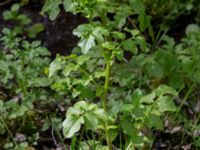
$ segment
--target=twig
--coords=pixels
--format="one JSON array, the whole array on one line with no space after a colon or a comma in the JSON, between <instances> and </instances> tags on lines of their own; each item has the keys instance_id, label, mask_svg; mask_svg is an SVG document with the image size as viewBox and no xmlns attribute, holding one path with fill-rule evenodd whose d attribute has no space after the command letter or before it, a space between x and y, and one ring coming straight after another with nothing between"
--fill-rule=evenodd
<instances>
[{"instance_id":1,"label":"twig","mask_svg":"<svg viewBox=\"0 0 200 150\"><path fill-rule=\"evenodd\" d=\"M0 7L1 7L11 2L13 0L7 0L7 1L0 3Z\"/></svg>"},{"instance_id":2,"label":"twig","mask_svg":"<svg viewBox=\"0 0 200 150\"><path fill-rule=\"evenodd\" d=\"M56 140L54 134L54 125L52 123L51 133L53 141L54 141L54 145L58 147L59 147L59 145Z\"/></svg>"}]
</instances>

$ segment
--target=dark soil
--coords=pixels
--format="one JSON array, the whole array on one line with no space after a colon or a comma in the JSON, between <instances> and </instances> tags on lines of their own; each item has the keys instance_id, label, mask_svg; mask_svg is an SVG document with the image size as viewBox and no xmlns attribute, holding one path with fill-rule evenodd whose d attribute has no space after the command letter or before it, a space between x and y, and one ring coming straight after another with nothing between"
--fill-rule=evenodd
<instances>
[{"instance_id":1,"label":"dark soil","mask_svg":"<svg viewBox=\"0 0 200 150\"><path fill-rule=\"evenodd\" d=\"M63 11L61 11L61 12L57 18L53 21L49 20L49 17L46 15L40 15L41 6L33 3L34 4L29 4L29 5L22 8L21 11L23 13L30 17L32 19L33 23L38 23L38 22L42 23L45 27L45 31L44 31L37 36L37 40L41 40L43 44L43 46L47 47L51 52L53 56L54 57L57 53L65 55L70 53L72 50L77 44L78 38L73 35L72 32L78 25L86 22L88 21L84 18L80 16L76 16L71 13L67 13ZM12 3L8 3L8 4L1 6L0 7L0 29L1 31L3 27L11 27L11 28L15 25L11 23L3 20L2 15L3 12L11 7Z\"/></svg>"}]
</instances>

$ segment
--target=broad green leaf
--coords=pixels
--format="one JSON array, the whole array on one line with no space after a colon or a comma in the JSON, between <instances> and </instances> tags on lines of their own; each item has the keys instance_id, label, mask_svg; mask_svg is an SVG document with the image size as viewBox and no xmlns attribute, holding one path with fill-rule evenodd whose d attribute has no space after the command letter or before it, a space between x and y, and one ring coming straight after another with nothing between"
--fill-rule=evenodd
<instances>
[{"instance_id":1,"label":"broad green leaf","mask_svg":"<svg viewBox=\"0 0 200 150\"><path fill-rule=\"evenodd\" d=\"M62 58L58 56L57 56L55 60L50 64L49 71L49 77L52 77L56 72L62 68L62 63L63 65Z\"/></svg>"},{"instance_id":2,"label":"broad green leaf","mask_svg":"<svg viewBox=\"0 0 200 150\"><path fill-rule=\"evenodd\" d=\"M36 52L41 56L50 56L51 54L49 50L47 48L43 47L39 47L33 50Z\"/></svg>"},{"instance_id":3,"label":"broad green leaf","mask_svg":"<svg viewBox=\"0 0 200 150\"><path fill-rule=\"evenodd\" d=\"M122 120L120 123L121 126L125 133L130 136L133 137L137 134L138 130L135 128L134 124L130 122L130 118L129 121L126 117L126 120Z\"/></svg>"},{"instance_id":4,"label":"broad green leaf","mask_svg":"<svg viewBox=\"0 0 200 150\"><path fill-rule=\"evenodd\" d=\"M157 116L155 115L151 114L146 118L145 123L149 128L155 128L161 130L162 130L164 126L163 127L163 122L160 117L161 116Z\"/></svg>"},{"instance_id":5,"label":"broad green leaf","mask_svg":"<svg viewBox=\"0 0 200 150\"><path fill-rule=\"evenodd\" d=\"M124 40L126 37L127 36L123 33L117 31L113 31L112 34L114 38Z\"/></svg>"},{"instance_id":6,"label":"broad green leaf","mask_svg":"<svg viewBox=\"0 0 200 150\"><path fill-rule=\"evenodd\" d=\"M156 92L156 96L161 96L167 94L171 94L173 96L178 96L178 92L172 88L166 85L161 85L154 91Z\"/></svg>"},{"instance_id":7,"label":"broad green leaf","mask_svg":"<svg viewBox=\"0 0 200 150\"><path fill-rule=\"evenodd\" d=\"M112 42L106 42L102 44L102 47L105 49L110 50L114 50L116 48L117 44L118 43Z\"/></svg>"},{"instance_id":8,"label":"broad green leaf","mask_svg":"<svg viewBox=\"0 0 200 150\"><path fill-rule=\"evenodd\" d=\"M129 0L130 5L134 12L138 13L139 14L144 14L145 12L145 7L141 0Z\"/></svg>"},{"instance_id":9,"label":"broad green leaf","mask_svg":"<svg viewBox=\"0 0 200 150\"><path fill-rule=\"evenodd\" d=\"M17 3L13 5L12 4L11 11L16 12L18 12L20 7L20 4L17 4Z\"/></svg>"},{"instance_id":10,"label":"broad green leaf","mask_svg":"<svg viewBox=\"0 0 200 150\"><path fill-rule=\"evenodd\" d=\"M72 63L70 63L66 64L66 66L64 68L63 72L64 76L68 76L72 71L76 71L78 68L78 66Z\"/></svg>"},{"instance_id":11,"label":"broad green leaf","mask_svg":"<svg viewBox=\"0 0 200 150\"><path fill-rule=\"evenodd\" d=\"M30 81L28 81L30 85L28 86L39 87L46 87L51 85L52 83L52 79L44 77L43 78L41 77L39 78L35 78L34 80Z\"/></svg>"},{"instance_id":12,"label":"broad green leaf","mask_svg":"<svg viewBox=\"0 0 200 150\"><path fill-rule=\"evenodd\" d=\"M157 102L158 107L159 105L159 110L160 112L173 111L171 112L176 111L176 107L174 103L173 99L168 96L159 96Z\"/></svg>"},{"instance_id":13,"label":"broad green leaf","mask_svg":"<svg viewBox=\"0 0 200 150\"><path fill-rule=\"evenodd\" d=\"M100 43L104 42L104 36L108 36L109 35L109 31L106 29L102 27L95 27L92 33L92 34L95 38L98 43Z\"/></svg>"},{"instance_id":14,"label":"broad green leaf","mask_svg":"<svg viewBox=\"0 0 200 150\"><path fill-rule=\"evenodd\" d=\"M4 10L3 15L4 20L9 20L14 18L13 13L10 11L5 11Z\"/></svg>"},{"instance_id":15,"label":"broad green leaf","mask_svg":"<svg viewBox=\"0 0 200 150\"><path fill-rule=\"evenodd\" d=\"M196 147L200 147L200 137L196 138L198 139L195 139L194 143Z\"/></svg>"},{"instance_id":16,"label":"broad green leaf","mask_svg":"<svg viewBox=\"0 0 200 150\"><path fill-rule=\"evenodd\" d=\"M181 64L183 71L187 73L188 74L194 73L193 72L193 71L195 67L195 60L189 57L182 57L181 60Z\"/></svg>"},{"instance_id":17,"label":"broad green leaf","mask_svg":"<svg viewBox=\"0 0 200 150\"><path fill-rule=\"evenodd\" d=\"M82 55L78 57L77 58L77 62L79 65L83 65L85 62L89 60L91 56L87 55Z\"/></svg>"},{"instance_id":18,"label":"broad green leaf","mask_svg":"<svg viewBox=\"0 0 200 150\"><path fill-rule=\"evenodd\" d=\"M169 85L175 89L178 90L184 83L184 77L182 76L183 75L178 72L174 72L169 78Z\"/></svg>"},{"instance_id":19,"label":"broad green leaf","mask_svg":"<svg viewBox=\"0 0 200 150\"><path fill-rule=\"evenodd\" d=\"M77 3L72 0L64 0L63 3L64 8L66 12L73 12L74 8L75 9L76 4Z\"/></svg>"},{"instance_id":20,"label":"broad green leaf","mask_svg":"<svg viewBox=\"0 0 200 150\"><path fill-rule=\"evenodd\" d=\"M16 18L20 21L20 25L27 25L31 23L31 19L27 16L25 14L21 14Z\"/></svg>"},{"instance_id":21,"label":"broad green leaf","mask_svg":"<svg viewBox=\"0 0 200 150\"><path fill-rule=\"evenodd\" d=\"M187 36L188 35L192 33L199 32L200 31L200 27L196 24L189 24L186 28L185 32Z\"/></svg>"},{"instance_id":22,"label":"broad green leaf","mask_svg":"<svg viewBox=\"0 0 200 150\"><path fill-rule=\"evenodd\" d=\"M148 52L149 51L149 47L148 49L147 44L144 37L140 36L137 36L134 41L135 41L136 44L140 46L143 52Z\"/></svg>"},{"instance_id":23,"label":"broad green leaf","mask_svg":"<svg viewBox=\"0 0 200 150\"><path fill-rule=\"evenodd\" d=\"M150 75L151 76L152 76L159 79L163 77L164 74L163 71L162 67L156 62L152 62L151 64L147 65L147 70Z\"/></svg>"},{"instance_id":24,"label":"broad green leaf","mask_svg":"<svg viewBox=\"0 0 200 150\"><path fill-rule=\"evenodd\" d=\"M137 46L135 42L133 41L135 40L130 39L123 41L123 43L122 44L124 49L133 53L133 54L137 54L138 52Z\"/></svg>"},{"instance_id":25,"label":"broad green leaf","mask_svg":"<svg viewBox=\"0 0 200 150\"><path fill-rule=\"evenodd\" d=\"M98 120L95 114L89 112L85 114L84 117L84 123L87 128L92 130L96 130L98 127Z\"/></svg>"},{"instance_id":26,"label":"broad green leaf","mask_svg":"<svg viewBox=\"0 0 200 150\"><path fill-rule=\"evenodd\" d=\"M71 138L74 134L80 130L81 124L85 123L84 122L82 115L79 119L78 117L77 120L67 119L67 117L63 123L63 132L65 137L67 138Z\"/></svg>"},{"instance_id":27,"label":"broad green leaf","mask_svg":"<svg viewBox=\"0 0 200 150\"><path fill-rule=\"evenodd\" d=\"M73 30L73 34L79 37L86 37L90 34L91 34L94 28L92 25L88 24L81 24L83 25L79 25L76 29Z\"/></svg>"},{"instance_id":28,"label":"broad green leaf","mask_svg":"<svg viewBox=\"0 0 200 150\"><path fill-rule=\"evenodd\" d=\"M90 34L88 38L85 38L78 43L78 47L79 45L81 48L82 53L84 54L88 53L90 49L96 45L94 40L96 39L91 35Z\"/></svg>"},{"instance_id":29,"label":"broad green leaf","mask_svg":"<svg viewBox=\"0 0 200 150\"><path fill-rule=\"evenodd\" d=\"M121 112L132 112L132 111L134 107L132 104L123 104L121 108Z\"/></svg>"},{"instance_id":30,"label":"broad green leaf","mask_svg":"<svg viewBox=\"0 0 200 150\"><path fill-rule=\"evenodd\" d=\"M140 103L144 103L149 104L153 103L155 98L156 98L156 96L155 92L153 92L149 94L145 96L144 96L140 99Z\"/></svg>"},{"instance_id":31,"label":"broad green leaf","mask_svg":"<svg viewBox=\"0 0 200 150\"><path fill-rule=\"evenodd\" d=\"M50 17L51 20L55 20L58 15L60 11L60 7L59 9L61 2L62 4L62 0L55 0L57 1L53 0L46 0L44 5L42 9L42 13L44 14L45 12L49 13Z\"/></svg>"},{"instance_id":32,"label":"broad green leaf","mask_svg":"<svg viewBox=\"0 0 200 150\"><path fill-rule=\"evenodd\" d=\"M29 26L27 33L28 31L28 36L31 38L35 38L36 37L38 33L42 32L44 29L44 25L40 23L35 23L37 24L33 24L30 28Z\"/></svg>"}]
</instances>

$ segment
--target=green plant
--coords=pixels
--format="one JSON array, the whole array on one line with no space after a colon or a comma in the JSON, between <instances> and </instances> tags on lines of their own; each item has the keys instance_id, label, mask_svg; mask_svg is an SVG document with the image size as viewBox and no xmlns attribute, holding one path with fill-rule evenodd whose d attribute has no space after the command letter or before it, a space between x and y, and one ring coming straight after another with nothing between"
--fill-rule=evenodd
<instances>
[{"instance_id":1,"label":"green plant","mask_svg":"<svg viewBox=\"0 0 200 150\"><path fill-rule=\"evenodd\" d=\"M3 19L6 21L13 21L15 24L14 29L13 29L16 34L25 35L29 37L30 38L35 38L37 35L38 34L44 30L44 28L43 24L39 23L35 23L33 24L31 19L26 15L22 13L20 13L20 9L21 5L19 4L13 4L10 10L3 12Z\"/></svg>"},{"instance_id":2,"label":"green plant","mask_svg":"<svg viewBox=\"0 0 200 150\"><path fill-rule=\"evenodd\" d=\"M17 35L16 30L12 30L4 27L0 40L4 48L0 53L0 87L2 96L0 101L1 105L0 111L1 113L0 124L1 132L0 134L5 137L2 141L6 142L0 144L0 145L6 149L21 145L16 142L16 137L18 133L27 132L24 136L26 138L25 145L26 148L28 144L34 144L38 137L31 136L36 134L36 124L33 118L35 117L36 113L34 109L34 103L40 100L45 100L49 95L44 91L44 87L48 87L51 83L51 80L47 78L45 70L48 66L50 59L49 60L50 53L47 49L41 46L41 42L39 41L28 42ZM14 124L18 124L21 126L13 126L13 122Z\"/></svg>"},{"instance_id":3,"label":"green plant","mask_svg":"<svg viewBox=\"0 0 200 150\"><path fill-rule=\"evenodd\" d=\"M146 16L143 4L139 1L130 0L129 2L123 4L100 1L95 1L93 5L87 1L70 1L67 5L63 2L66 11L71 11L75 13L83 13L89 19L89 23L80 25L75 29L73 33L80 38L78 45L74 53L68 56L61 56L57 55L56 59L50 64L49 71L49 78L54 79L51 88L67 96L71 99L75 99L79 101L74 106L69 108L67 112L65 121L63 123L63 128L64 135L68 138L77 139L78 149L84 143L90 147L94 147L99 143L108 149L115 147L122 149L141 148L147 145L151 147L153 141L150 129L163 130L163 123L161 119L163 113L176 111L176 107L173 100L178 94L174 89L165 85L143 88L141 87L148 81L147 74L143 75L143 66L145 66L155 58L148 55L149 47L144 37L141 32L148 28L151 29L149 17ZM129 27L130 16L137 13L139 29ZM131 52L132 57L129 62L124 56L127 51ZM149 73L153 73L158 78L162 76L162 73L158 72L158 76L156 70L149 70ZM50 7L51 2L47 1L44 11L50 10L47 5ZM110 12L114 16L112 21L108 16ZM122 137L126 140L123 144L121 140ZM98 21L93 21L97 17L101 19ZM102 114L106 114L105 118L101 118ZM113 144L119 140L121 144ZM108 145L103 145L104 139ZM147 134L143 133L146 128ZM88 135L93 134L91 139ZM84 127L80 128L83 123ZM154 120L158 120L157 124Z\"/></svg>"}]
</instances>

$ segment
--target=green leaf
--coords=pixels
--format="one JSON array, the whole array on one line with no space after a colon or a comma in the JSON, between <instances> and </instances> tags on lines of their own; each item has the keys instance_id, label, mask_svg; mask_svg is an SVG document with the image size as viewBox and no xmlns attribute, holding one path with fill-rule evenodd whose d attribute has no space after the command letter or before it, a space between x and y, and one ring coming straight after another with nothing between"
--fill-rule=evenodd
<instances>
[{"instance_id":1,"label":"green leaf","mask_svg":"<svg viewBox=\"0 0 200 150\"><path fill-rule=\"evenodd\" d=\"M80 65L82 65L91 58L90 57L89 55L82 55L78 57L77 58L77 63Z\"/></svg>"},{"instance_id":2,"label":"green leaf","mask_svg":"<svg viewBox=\"0 0 200 150\"><path fill-rule=\"evenodd\" d=\"M162 67L156 62L155 61L151 63L152 64L147 65L147 70L150 75L156 78L160 78L159 79L163 77L164 74L163 71Z\"/></svg>"},{"instance_id":3,"label":"green leaf","mask_svg":"<svg viewBox=\"0 0 200 150\"><path fill-rule=\"evenodd\" d=\"M67 63L63 71L64 76L68 76L72 71L76 71L78 68L78 66L72 63L68 63L68 65Z\"/></svg>"},{"instance_id":4,"label":"green leaf","mask_svg":"<svg viewBox=\"0 0 200 150\"><path fill-rule=\"evenodd\" d=\"M102 36L108 36L109 35L109 31L106 29L102 27L95 27L92 33L92 34L95 38L98 43L100 43L104 42L104 37Z\"/></svg>"},{"instance_id":5,"label":"green leaf","mask_svg":"<svg viewBox=\"0 0 200 150\"><path fill-rule=\"evenodd\" d=\"M196 31L196 33L200 31L200 27L196 24L189 24L186 28L185 32L187 36L192 33L195 33Z\"/></svg>"},{"instance_id":6,"label":"green leaf","mask_svg":"<svg viewBox=\"0 0 200 150\"><path fill-rule=\"evenodd\" d=\"M81 39L78 44L79 47L81 47L81 50L83 54L89 53L88 52L89 50L96 45L95 40L98 44L104 42L104 36L106 36L110 33L107 30L102 27L96 27L95 25L87 24L82 24L84 25L79 25L78 28L76 28L73 32L73 34L81 38Z\"/></svg>"},{"instance_id":7,"label":"green leaf","mask_svg":"<svg viewBox=\"0 0 200 150\"><path fill-rule=\"evenodd\" d=\"M12 4L11 11L14 12L18 12L20 7L20 4L14 4L13 6Z\"/></svg>"},{"instance_id":8,"label":"green leaf","mask_svg":"<svg viewBox=\"0 0 200 150\"><path fill-rule=\"evenodd\" d=\"M116 42L106 42L102 44L102 47L108 50L114 50L116 48L117 44Z\"/></svg>"},{"instance_id":9,"label":"green leaf","mask_svg":"<svg viewBox=\"0 0 200 150\"><path fill-rule=\"evenodd\" d=\"M183 75L178 72L174 72L169 78L169 85L175 89L178 90L180 87L181 89L181 87L184 83L184 79Z\"/></svg>"},{"instance_id":10,"label":"green leaf","mask_svg":"<svg viewBox=\"0 0 200 150\"><path fill-rule=\"evenodd\" d=\"M85 125L88 129L95 130L98 128L98 120L95 114L91 113L86 113L84 116Z\"/></svg>"},{"instance_id":11,"label":"green leaf","mask_svg":"<svg viewBox=\"0 0 200 150\"><path fill-rule=\"evenodd\" d=\"M173 99L168 96L159 96L157 102L157 104L159 107L160 112L172 111L170 112L176 111L176 107L174 103Z\"/></svg>"},{"instance_id":12,"label":"green leaf","mask_svg":"<svg viewBox=\"0 0 200 150\"><path fill-rule=\"evenodd\" d=\"M139 144L143 143L143 138L141 135L140 137L138 131L135 127L134 124L129 121L127 120L129 119L121 121L121 124L122 128L126 134L130 136L131 137L131 141L135 144Z\"/></svg>"},{"instance_id":13,"label":"green leaf","mask_svg":"<svg viewBox=\"0 0 200 150\"><path fill-rule=\"evenodd\" d=\"M81 124L83 124L89 129L96 130L99 126L102 121L105 123L104 120L106 115L103 109L100 109L96 106L98 105L88 103L84 101L79 101L72 107L68 108L65 121L63 123L63 128L64 136L68 138L71 138L74 134L80 130Z\"/></svg>"},{"instance_id":14,"label":"green leaf","mask_svg":"<svg viewBox=\"0 0 200 150\"><path fill-rule=\"evenodd\" d=\"M123 33L117 31L113 31L112 34L114 38L124 40L126 37L127 36Z\"/></svg>"},{"instance_id":15,"label":"green leaf","mask_svg":"<svg viewBox=\"0 0 200 150\"><path fill-rule=\"evenodd\" d=\"M174 96L178 96L178 92L172 88L166 85L160 85L156 90L155 88L156 96L162 96L166 94L170 94Z\"/></svg>"},{"instance_id":16,"label":"green leaf","mask_svg":"<svg viewBox=\"0 0 200 150\"><path fill-rule=\"evenodd\" d=\"M138 52L137 46L135 42L133 41L135 40L129 39L122 42L122 44L124 49L133 53L133 54L137 54Z\"/></svg>"},{"instance_id":17,"label":"green leaf","mask_svg":"<svg viewBox=\"0 0 200 150\"><path fill-rule=\"evenodd\" d=\"M71 138L75 133L79 131L82 123L84 123L83 117L78 118L77 120L73 119L75 120L69 119L65 119L65 121L63 123L63 132L65 137L67 138Z\"/></svg>"},{"instance_id":18,"label":"green leaf","mask_svg":"<svg viewBox=\"0 0 200 150\"><path fill-rule=\"evenodd\" d=\"M66 12L72 12L75 8L76 4L77 6L76 2L75 2L71 0L64 0L63 3L64 8Z\"/></svg>"},{"instance_id":19,"label":"green leaf","mask_svg":"<svg viewBox=\"0 0 200 150\"><path fill-rule=\"evenodd\" d=\"M51 54L49 50L47 48L43 47L37 47L39 48L35 48L34 51L35 51L41 56L50 56Z\"/></svg>"},{"instance_id":20,"label":"green leaf","mask_svg":"<svg viewBox=\"0 0 200 150\"><path fill-rule=\"evenodd\" d=\"M52 62L51 63L49 69L49 77L52 77L56 72L62 68L62 63L63 65L62 58L58 56L57 56L55 60Z\"/></svg>"},{"instance_id":21,"label":"green leaf","mask_svg":"<svg viewBox=\"0 0 200 150\"><path fill-rule=\"evenodd\" d=\"M44 14L45 12L49 13L50 17L51 20L55 20L58 15L60 11L59 5L62 3L62 0L55 0L57 1L53 0L46 0L44 5L42 9L42 13Z\"/></svg>"},{"instance_id":22,"label":"green leaf","mask_svg":"<svg viewBox=\"0 0 200 150\"><path fill-rule=\"evenodd\" d=\"M188 73L186 74L191 74L193 71L195 67L195 60L189 57L182 57L181 60L181 66L184 72Z\"/></svg>"},{"instance_id":23,"label":"green leaf","mask_svg":"<svg viewBox=\"0 0 200 150\"><path fill-rule=\"evenodd\" d=\"M156 96L155 92L153 92L149 94L145 96L144 96L140 99L140 103L144 103L149 104L153 103L155 98L156 98Z\"/></svg>"},{"instance_id":24,"label":"green leaf","mask_svg":"<svg viewBox=\"0 0 200 150\"><path fill-rule=\"evenodd\" d=\"M31 86L36 87L46 87L51 85L52 83L52 79L51 79L44 77L42 78L41 76L40 78L36 78L32 81L29 81L31 85Z\"/></svg>"},{"instance_id":25,"label":"green leaf","mask_svg":"<svg viewBox=\"0 0 200 150\"><path fill-rule=\"evenodd\" d=\"M135 12L139 14L144 14L145 12L145 7L142 2L141 0L129 0L130 5L134 12Z\"/></svg>"},{"instance_id":26,"label":"green leaf","mask_svg":"<svg viewBox=\"0 0 200 150\"><path fill-rule=\"evenodd\" d=\"M21 25L24 26L22 25L27 25L31 23L31 19L27 16L23 14L20 14L17 18L20 22Z\"/></svg>"},{"instance_id":27,"label":"green leaf","mask_svg":"<svg viewBox=\"0 0 200 150\"><path fill-rule=\"evenodd\" d=\"M14 16L12 12L10 11L4 11L3 14L3 19L5 20L9 20L14 18Z\"/></svg>"},{"instance_id":28,"label":"green leaf","mask_svg":"<svg viewBox=\"0 0 200 150\"><path fill-rule=\"evenodd\" d=\"M135 43L140 46L143 52L148 52L149 51L149 47L148 49L147 44L144 37L140 36L137 36L135 39Z\"/></svg>"},{"instance_id":29,"label":"green leaf","mask_svg":"<svg viewBox=\"0 0 200 150\"><path fill-rule=\"evenodd\" d=\"M143 32L150 24L150 17L144 14L140 14L138 18L139 22L139 26L141 31Z\"/></svg>"},{"instance_id":30,"label":"green leaf","mask_svg":"<svg viewBox=\"0 0 200 150\"><path fill-rule=\"evenodd\" d=\"M28 28L27 33L28 31L28 36L31 38L35 38L36 37L38 33L42 32L44 29L44 25L40 23L37 23Z\"/></svg>"},{"instance_id":31,"label":"green leaf","mask_svg":"<svg viewBox=\"0 0 200 150\"><path fill-rule=\"evenodd\" d=\"M96 45L94 40L96 39L91 35L89 35L89 37L82 40L78 43L78 46L82 47L81 48L82 53L84 54L88 53L90 49Z\"/></svg>"},{"instance_id":32,"label":"green leaf","mask_svg":"<svg viewBox=\"0 0 200 150\"><path fill-rule=\"evenodd\" d=\"M135 128L134 124L129 121L131 120L127 120L127 117L126 119L121 121L120 124L125 133L130 136L133 137L137 134L138 130Z\"/></svg>"},{"instance_id":33,"label":"green leaf","mask_svg":"<svg viewBox=\"0 0 200 150\"><path fill-rule=\"evenodd\" d=\"M145 123L149 128L153 128L153 127L157 129L162 130L164 126L163 127L163 123L160 117L161 116L157 116L152 114L150 115L146 118Z\"/></svg>"}]
</instances>

